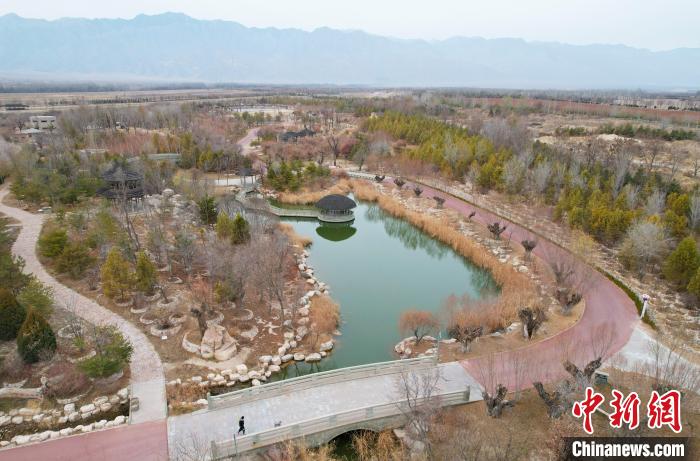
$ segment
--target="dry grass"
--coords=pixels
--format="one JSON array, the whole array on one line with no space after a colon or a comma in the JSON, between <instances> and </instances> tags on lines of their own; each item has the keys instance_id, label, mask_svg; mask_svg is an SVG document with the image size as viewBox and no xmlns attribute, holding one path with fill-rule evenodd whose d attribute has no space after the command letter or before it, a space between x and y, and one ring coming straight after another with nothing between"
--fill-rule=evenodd
<instances>
[{"instance_id":1,"label":"dry grass","mask_svg":"<svg viewBox=\"0 0 700 461\"><path fill-rule=\"evenodd\" d=\"M531 306L537 301L537 296L528 278L517 272L509 265L502 264L489 252L480 245L453 228L446 219L438 219L432 216L409 210L401 203L395 199L381 193L371 185L362 182L352 181L353 192L356 198L377 203L383 210L396 217L408 221L434 238L452 247L457 253L470 260L474 265L489 271L501 290L500 296L488 309L489 314L493 319L494 326L506 326L517 319L517 312L522 307Z\"/></svg>"},{"instance_id":2,"label":"dry grass","mask_svg":"<svg viewBox=\"0 0 700 461\"><path fill-rule=\"evenodd\" d=\"M312 332L316 342L314 346L319 342L327 340L338 326L340 319L340 313L338 304L333 301L329 296L322 295L320 296L315 296L311 299L310 318Z\"/></svg>"},{"instance_id":3,"label":"dry grass","mask_svg":"<svg viewBox=\"0 0 700 461\"><path fill-rule=\"evenodd\" d=\"M276 199L283 203L297 205L306 205L313 204L325 196L331 194L336 194L347 195L353 188L351 181L349 179L341 178L335 184L328 188L320 190L307 190L300 192L281 192Z\"/></svg>"},{"instance_id":4,"label":"dry grass","mask_svg":"<svg viewBox=\"0 0 700 461\"><path fill-rule=\"evenodd\" d=\"M282 233L286 235L293 244L303 248L310 246L313 242L310 237L300 235L295 232L294 228L291 224L285 223L279 223L279 227Z\"/></svg>"}]
</instances>

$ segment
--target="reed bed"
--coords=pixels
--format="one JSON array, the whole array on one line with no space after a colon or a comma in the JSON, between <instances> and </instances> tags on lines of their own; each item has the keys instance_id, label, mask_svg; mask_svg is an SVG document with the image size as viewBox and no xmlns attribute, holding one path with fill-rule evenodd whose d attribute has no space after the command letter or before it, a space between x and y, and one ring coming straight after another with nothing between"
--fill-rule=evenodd
<instances>
[{"instance_id":1,"label":"reed bed","mask_svg":"<svg viewBox=\"0 0 700 461\"><path fill-rule=\"evenodd\" d=\"M282 233L286 235L288 239L293 243L291 244L304 248L310 246L313 242L310 237L301 235L296 232L291 224L285 223L279 223L279 227Z\"/></svg>"},{"instance_id":2,"label":"reed bed","mask_svg":"<svg viewBox=\"0 0 700 461\"><path fill-rule=\"evenodd\" d=\"M372 185L355 181L351 183L354 195L358 199L376 203L386 212L395 217L406 220L434 238L450 246L455 252L468 259L475 265L488 271L501 289L500 297L494 301L489 310L492 317L487 326L494 330L501 329L516 320L519 309L526 307L533 307L537 300L537 295L528 277L514 270L510 265L502 264L487 250L480 245L458 231L444 218L437 218L407 209L402 203L391 197L381 193Z\"/></svg>"}]
</instances>

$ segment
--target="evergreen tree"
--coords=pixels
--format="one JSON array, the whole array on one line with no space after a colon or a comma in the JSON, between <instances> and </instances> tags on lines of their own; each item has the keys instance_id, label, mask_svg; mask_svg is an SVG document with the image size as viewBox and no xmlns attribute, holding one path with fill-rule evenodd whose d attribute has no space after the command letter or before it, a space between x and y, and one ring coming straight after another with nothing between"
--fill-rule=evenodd
<instances>
[{"instance_id":1,"label":"evergreen tree","mask_svg":"<svg viewBox=\"0 0 700 461\"><path fill-rule=\"evenodd\" d=\"M46 318L50 317L53 310L54 299L53 298L53 290L42 283L37 278L33 278L19 293L16 298L20 305L28 312L33 309Z\"/></svg>"},{"instance_id":2,"label":"evergreen tree","mask_svg":"<svg viewBox=\"0 0 700 461\"><path fill-rule=\"evenodd\" d=\"M113 299L118 295L120 300L124 300L126 291L130 287L132 280L132 275L129 265L117 248L112 248L109 253L101 269L101 276L104 294L109 298Z\"/></svg>"},{"instance_id":3,"label":"evergreen tree","mask_svg":"<svg viewBox=\"0 0 700 461\"><path fill-rule=\"evenodd\" d=\"M250 233L249 224L241 214L237 213L233 221L233 232L231 236L231 240L233 244L238 244L247 242L250 238Z\"/></svg>"},{"instance_id":4,"label":"evergreen tree","mask_svg":"<svg viewBox=\"0 0 700 461\"><path fill-rule=\"evenodd\" d=\"M231 219L226 212L222 212L218 215L215 228L218 237L222 239L230 239L234 232L234 223Z\"/></svg>"},{"instance_id":5,"label":"evergreen tree","mask_svg":"<svg viewBox=\"0 0 700 461\"><path fill-rule=\"evenodd\" d=\"M58 228L48 230L38 239L38 247L41 255L51 258L54 258L58 256L62 253L68 242L68 237L66 231L63 229Z\"/></svg>"},{"instance_id":6,"label":"evergreen tree","mask_svg":"<svg viewBox=\"0 0 700 461\"><path fill-rule=\"evenodd\" d=\"M42 358L54 355L57 345L55 335L51 327L44 317L32 308L27 315L25 320L20 329L17 338L18 351L20 355L26 363L36 363Z\"/></svg>"},{"instance_id":7,"label":"evergreen tree","mask_svg":"<svg viewBox=\"0 0 700 461\"><path fill-rule=\"evenodd\" d=\"M698 268L694 275L691 279L687 286L687 290L692 294L699 298L700 298L700 268Z\"/></svg>"},{"instance_id":8,"label":"evergreen tree","mask_svg":"<svg viewBox=\"0 0 700 461\"><path fill-rule=\"evenodd\" d=\"M4 288L0 288L0 340L11 340L16 338L19 330L25 319L26 315L26 311L17 301L12 292Z\"/></svg>"},{"instance_id":9,"label":"evergreen tree","mask_svg":"<svg viewBox=\"0 0 700 461\"><path fill-rule=\"evenodd\" d=\"M149 296L153 294L153 289L156 282L156 270L155 266L144 252L142 251L137 254L135 276L137 289Z\"/></svg>"},{"instance_id":10,"label":"evergreen tree","mask_svg":"<svg viewBox=\"0 0 700 461\"><path fill-rule=\"evenodd\" d=\"M663 269L664 274L667 279L681 286L686 287L700 266L700 255L698 251L696 243L693 237L687 237L680 242L676 248L668 257L665 262Z\"/></svg>"},{"instance_id":11,"label":"evergreen tree","mask_svg":"<svg viewBox=\"0 0 700 461\"><path fill-rule=\"evenodd\" d=\"M94 258L90 255L89 250L86 244L79 242L70 242L64 249L56 261L56 267L59 272L69 274L71 278L76 279L80 278L83 274L94 262Z\"/></svg>"},{"instance_id":12,"label":"evergreen tree","mask_svg":"<svg viewBox=\"0 0 700 461\"><path fill-rule=\"evenodd\" d=\"M201 221L205 224L210 225L216 223L217 219L218 212L216 207L216 203L214 198L207 195L198 201L199 212Z\"/></svg>"}]
</instances>

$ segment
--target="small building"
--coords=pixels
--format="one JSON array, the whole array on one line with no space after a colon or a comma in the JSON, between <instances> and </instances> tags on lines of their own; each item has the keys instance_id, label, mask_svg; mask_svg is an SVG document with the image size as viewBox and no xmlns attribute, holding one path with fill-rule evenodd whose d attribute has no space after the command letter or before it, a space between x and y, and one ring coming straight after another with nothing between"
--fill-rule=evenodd
<instances>
[{"instance_id":1,"label":"small building","mask_svg":"<svg viewBox=\"0 0 700 461\"><path fill-rule=\"evenodd\" d=\"M355 201L346 196L338 194L332 194L324 197L317 202L315 206L319 209L318 217L319 221L333 223L354 221L354 214L352 210L357 206Z\"/></svg>"},{"instance_id":2,"label":"small building","mask_svg":"<svg viewBox=\"0 0 700 461\"><path fill-rule=\"evenodd\" d=\"M29 116L29 124L30 128L32 128L43 131L46 130L52 130L56 128L56 116Z\"/></svg>"},{"instance_id":3,"label":"small building","mask_svg":"<svg viewBox=\"0 0 700 461\"><path fill-rule=\"evenodd\" d=\"M316 134L314 131L304 127L304 129L297 131L288 131L279 135L279 140L282 142L296 141L300 138L309 136L313 136Z\"/></svg>"},{"instance_id":4,"label":"small building","mask_svg":"<svg viewBox=\"0 0 700 461\"><path fill-rule=\"evenodd\" d=\"M100 194L107 198L114 200L122 198L129 200L139 200L144 197L143 180L143 174L131 168L128 164L119 162L113 162L111 166L101 175L102 179L106 185L100 190Z\"/></svg>"}]
</instances>

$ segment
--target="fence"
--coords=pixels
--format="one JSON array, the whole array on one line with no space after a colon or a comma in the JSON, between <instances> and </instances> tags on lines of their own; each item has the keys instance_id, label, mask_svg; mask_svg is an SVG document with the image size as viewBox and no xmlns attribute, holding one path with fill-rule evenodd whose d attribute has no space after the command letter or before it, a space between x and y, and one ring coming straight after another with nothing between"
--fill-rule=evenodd
<instances>
[{"instance_id":1,"label":"fence","mask_svg":"<svg viewBox=\"0 0 700 461\"><path fill-rule=\"evenodd\" d=\"M355 425L381 419L403 418L409 409L407 399L396 402L364 407L321 417L302 421L234 439L219 442L211 441L212 460L217 460L233 456L248 451L281 442L333 430L337 433L337 430L346 427L350 429ZM469 390L448 393L430 398L422 398L410 403L417 405L426 404L430 405L449 406L470 402Z\"/></svg>"},{"instance_id":2,"label":"fence","mask_svg":"<svg viewBox=\"0 0 700 461\"><path fill-rule=\"evenodd\" d=\"M278 396L290 392L303 390L318 386L351 380L418 370L437 366L437 355L418 358L398 360L343 368L322 372L307 375L275 382L214 396L208 395L208 410L214 410L237 405L256 400Z\"/></svg>"}]
</instances>

